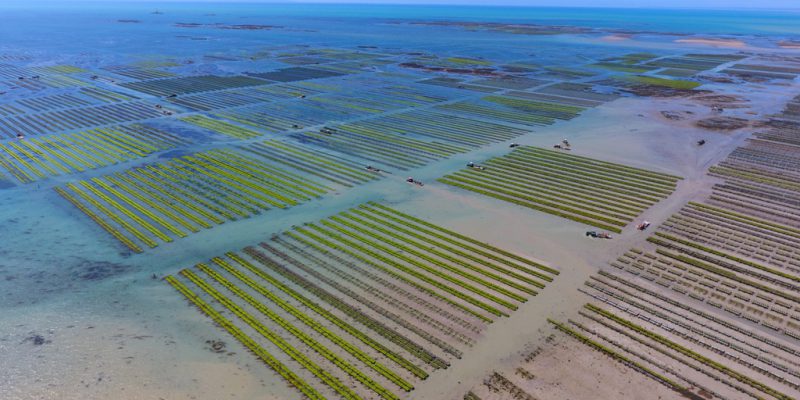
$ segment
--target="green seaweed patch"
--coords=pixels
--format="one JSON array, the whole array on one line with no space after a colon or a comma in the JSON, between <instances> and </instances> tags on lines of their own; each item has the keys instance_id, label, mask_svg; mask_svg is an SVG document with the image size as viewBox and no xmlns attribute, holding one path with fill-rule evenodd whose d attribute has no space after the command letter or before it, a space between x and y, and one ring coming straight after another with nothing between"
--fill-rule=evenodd
<instances>
[{"instance_id":1,"label":"green seaweed patch","mask_svg":"<svg viewBox=\"0 0 800 400\"><path fill-rule=\"evenodd\" d=\"M577 114L584 110L585 108L559 104L534 101L524 100L500 96L485 96L483 100L502 105L526 111L547 111Z\"/></svg>"},{"instance_id":2,"label":"green seaweed patch","mask_svg":"<svg viewBox=\"0 0 800 400\"><path fill-rule=\"evenodd\" d=\"M651 60L658 57L658 55L650 53L633 53L615 57L613 57L601 60L602 61L619 63L624 64L637 64L641 62Z\"/></svg>"},{"instance_id":3,"label":"green seaweed patch","mask_svg":"<svg viewBox=\"0 0 800 400\"><path fill-rule=\"evenodd\" d=\"M162 68L177 67L181 65L177 62L170 60L143 60L137 61L130 65L141 68Z\"/></svg>"},{"instance_id":4,"label":"green seaweed patch","mask_svg":"<svg viewBox=\"0 0 800 400\"><path fill-rule=\"evenodd\" d=\"M622 62L628 62L632 63L650 60L654 58L658 57L658 55L650 53L632 53L621 57Z\"/></svg>"},{"instance_id":5,"label":"green seaweed patch","mask_svg":"<svg viewBox=\"0 0 800 400\"><path fill-rule=\"evenodd\" d=\"M659 76L660 75L675 77L691 77L695 75L700 71L692 69L672 68L668 68L658 72Z\"/></svg>"},{"instance_id":6,"label":"green seaweed patch","mask_svg":"<svg viewBox=\"0 0 800 400\"><path fill-rule=\"evenodd\" d=\"M702 83L693 81L661 78L649 76L630 76L625 78L636 83L657 86L666 87L674 89L690 90L696 88Z\"/></svg>"},{"instance_id":7,"label":"green seaweed patch","mask_svg":"<svg viewBox=\"0 0 800 400\"><path fill-rule=\"evenodd\" d=\"M587 77L596 75L593 73L588 71L584 71L565 67L555 66L545 66L544 69L552 72L569 74L574 75L585 76Z\"/></svg>"},{"instance_id":8,"label":"green seaweed patch","mask_svg":"<svg viewBox=\"0 0 800 400\"><path fill-rule=\"evenodd\" d=\"M53 65L55 66L50 66L43 68L50 72L65 74L69 74L82 73L88 72L87 70L75 66L67 65Z\"/></svg>"},{"instance_id":9,"label":"green seaweed patch","mask_svg":"<svg viewBox=\"0 0 800 400\"><path fill-rule=\"evenodd\" d=\"M492 65L492 63L488 61L469 58L463 57L450 57L446 59L446 61L453 64L466 65Z\"/></svg>"},{"instance_id":10,"label":"green seaweed patch","mask_svg":"<svg viewBox=\"0 0 800 400\"><path fill-rule=\"evenodd\" d=\"M590 64L591 67L601 68L613 71L622 72L635 73L639 73L646 72L652 70L652 67L648 67L627 65L615 63L603 62L599 62L601 63Z\"/></svg>"}]
</instances>

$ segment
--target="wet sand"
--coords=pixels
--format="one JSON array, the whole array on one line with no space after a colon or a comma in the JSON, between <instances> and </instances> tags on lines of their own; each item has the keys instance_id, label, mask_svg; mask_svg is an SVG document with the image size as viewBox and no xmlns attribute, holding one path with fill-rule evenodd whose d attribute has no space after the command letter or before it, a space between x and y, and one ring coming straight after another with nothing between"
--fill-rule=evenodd
<instances>
[{"instance_id":1,"label":"wet sand","mask_svg":"<svg viewBox=\"0 0 800 400\"><path fill-rule=\"evenodd\" d=\"M463 232L468 232L475 237L545 262L562 271L556 280L513 315L491 325L485 339L466 352L463 360L440 374L442 378L422 385L414 392L412 398L459 398L488 374L486 365L511 367L521 354L554 330L542 316L551 316L564 321L574 315L587 299L578 290L589 277L630 248L641 246L648 235L630 228L610 241L587 239L582 233L589 228L548 214L534 212L499 201L433 184L423 196L395 205L403 210L426 217ZM689 202L705 198L710 192L710 187L719 180L706 175L707 168L720 160L745 140L751 131L745 130L731 134L712 132L694 127L684 121L660 120L654 115L659 108L669 107L708 112L708 108L683 99L621 99L588 112L570 123L550 128L518 142L543 146L568 138L578 154L679 175L685 177L671 196L645 212L642 216L656 226ZM760 98L763 94L757 94L760 111L777 110L792 96L785 95L773 98L771 103ZM585 398L592 388L579 385L573 391L562 383L560 391L541 393L570 394L566 398ZM702 137L714 144L698 147L694 142ZM658 387L658 392L671 399L676 393ZM608 386L616 388L626 386L625 382L617 382ZM638 388L632 387L630 394L641 393ZM579 348L578 352L589 352L593 350ZM601 379L616 379L610 374ZM558 359L570 356L558 353ZM581 356L596 360L597 356ZM735 111L743 114L751 110Z\"/></svg>"},{"instance_id":2,"label":"wet sand","mask_svg":"<svg viewBox=\"0 0 800 400\"><path fill-rule=\"evenodd\" d=\"M661 385L654 385L650 379L629 369L620 363L596 351L589 351L573 339L561 333L554 333L543 338L537 346L523 353L509 358L506 365L514 365L514 368L497 369L518 387L538 399L679 399L683 397ZM476 386L471 390L482 399L493 400L512 398L507 392L494 393L485 382Z\"/></svg>"},{"instance_id":3,"label":"wet sand","mask_svg":"<svg viewBox=\"0 0 800 400\"><path fill-rule=\"evenodd\" d=\"M675 40L676 43L680 43L695 44L705 45L713 47L728 48L738 48L747 47L746 43L740 40L734 39L706 38L689 38L687 39L679 39Z\"/></svg>"},{"instance_id":4,"label":"wet sand","mask_svg":"<svg viewBox=\"0 0 800 400\"><path fill-rule=\"evenodd\" d=\"M34 191L21 202L2 210L7 265L59 265L65 251L96 265L105 265L97 279L76 278L77 271L53 269L54 276L37 276L41 271L7 268L22 281L45 282L52 290L30 300L30 287L21 285L2 294L4 300L18 305L0 316L0 326L8 327L0 336L0 397L12 399L160 398L171 399L295 399L301 396L159 279L149 278L154 273L161 277L217 255L252 244L297 224L320 219L363 202L374 200L539 261L562 271L555 281L511 316L491 325L477 344L452 366L418 385L408 399L457 399L487 375L487 368L511 369L525 353L539 345L553 331L544 317L570 318L586 299L576 290L603 265L644 240L645 235L630 228L610 241L586 239L587 226L436 183L435 179L470 162L508 153L508 143L500 143L414 170L414 177L426 183L423 189L404 183L400 174L292 208L201 232L177 246L161 246L133 260L125 255L106 253L117 244L50 191ZM749 128L724 133L696 128L695 120L714 115L708 106L693 99L622 98L585 112L579 118L536 130L513 141L547 148L568 137L576 154L684 176L675 193L642 215L656 226L688 201L706 197L714 180L706 175L706 168L722 159L753 131ZM544 383L529 390L542 398L585 398L591 394L637 398L648 393L652 383L636 375L610 386L631 389L623 392L598 392L597 383L615 379L618 364L557 338L558 347L537 356L530 368ZM726 110L724 115L758 120L775 111L792 94L794 87L739 85L705 86L749 99L748 108ZM213 353L204 342L222 339L233 355ZM556 381L562 374L576 380L591 375L586 384L567 386ZM663 117L661 111L692 112L685 120L671 120ZM708 43L687 38L685 43L738 46L727 41ZM32 250L30 228L38 226L36 241L43 244ZM702 148L695 144L700 138L708 141ZM655 388L658 395L674 394ZM35 345L37 334L45 342ZM10 223L15 217L24 223Z\"/></svg>"},{"instance_id":5,"label":"wet sand","mask_svg":"<svg viewBox=\"0 0 800 400\"><path fill-rule=\"evenodd\" d=\"M276 398L294 398L298 395L251 357L218 355L197 347L207 340L223 339L231 351L242 354L245 350L175 295L162 281L148 279L151 272L170 273L186 265L184 260L200 260L253 243L253 238L266 237L301 222L315 220L368 200L382 200L396 208L554 266L562 272L556 280L511 317L492 324L477 345L466 352L463 359L419 385L410 398L456 398L486 374L486 365L503 365L552 331L543 316L570 317L583 301L576 289L597 269L646 237L630 229L609 241L585 239L583 232L587 227L563 219L461 191L433 182L436 177L470 160L478 160L507 152L507 144L500 144L421 169L415 176L428 183L423 189L404 184L400 175L372 183L359 190L331 196L325 201L298 206L291 213L273 214L269 226L256 219L218 228L214 235L200 232L192 246L178 251L165 246L148 255L150 267L108 282L60 306L61 314L36 305L17 309L29 316L25 324L4 335L2 344L9 360L30 360L29 364L14 361L0 367L12 373L5 376L20 396L44 382L49 384L35 392L37 398L67 398L55 393L74 393L76 398L99 397L136 391L135 397L169 393L171 398L250 398L264 388ZM685 202L705 196L713 179L705 176L705 168L719 160L744 139L746 133L728 134L705 131L682 122L656 118L660 108L699 110L703 107L683 99L620 99L591 111L568 123L562 123L518 139L520 143L545 146L567 136L578 154L685 176L672 196L644 214L655 225L679 209ZM57 345L19 346L20 342L36 332ZM91 228L76 223L51 232L78 232ZM73 368L76 353L85 356L85 369ZM693 142L703 136L711 144L698 149ZM5 314L8 325L20 320L16 314ZM229 234L233 238L220 243L215 237Z\"/></svg>"}]
</instances>

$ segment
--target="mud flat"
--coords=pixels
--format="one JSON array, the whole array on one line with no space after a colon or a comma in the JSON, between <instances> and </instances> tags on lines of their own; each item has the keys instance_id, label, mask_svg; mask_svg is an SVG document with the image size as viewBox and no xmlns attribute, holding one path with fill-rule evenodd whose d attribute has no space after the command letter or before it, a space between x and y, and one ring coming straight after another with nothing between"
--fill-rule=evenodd
<instances>
[{"instance_id":1,"label":"mud flat","mask_svg":"<svg viewBox=\"0 0 800 400\"><path fill-rule=\"evenodd\" d=\"M746 43L740 40L734 39L710 38L684 38L675 40L676 43L697 44L710 46L714 47L731 48L737 48L746 47Z\"/></svg>"},{"instance_id":2,"label":"mud flat","mask_svg":"<svg viewBox=\"0 0 800 400\"><path fill-rule=\"evenodd\" d=\"M103 14L77 29L41 41L19 33L0 50L0 256L0 399L113 398L358 398L413 399L500 398L685 396L690 398L797 397L797 296L799 208L797 62L787 51L744 53L738 48L687 50L691 43L674 43L675 35L564 25L531 25L482 22L420 24L379 19L294 18L228 4L234 11ZM697 125L712 118L749 123L723 131ZM186 35L193 28L208 36L187 46ZM591 231L607 231L612 239L591 238ZM652 223L645 232L635 229L644 219Z\"/></svg>"},{"instance_id":3,"label":"mud flat","mask_svg":"<svg viewBox=\"0 0 800 400\"><path fill-rule=\"evenodd\" d=\"M800 299L796 294L798 278L798 258L794 251L800 224L794 216L796 206L785 203L798 194L796 167L791 160L797 159L796 127L791 124L778 124L750 138L709 169L711 192L688 197L689 202L657 227L656 231L592 275L577 290L583 307L548 319L551 329L543 328L541 333L554 332L509 356L504 368L488 373L465 394L464 399L533 398L550 396L582 398L590 393L634 395L644 376L653 382L651 388L660 398L690 398L695 399L757 397L795 398L800 391L797 378L800 325L796 322ZM794 118L796 99L773 117L775 121ZM575 382L550 377L568 376L587 367L581 360L596 367L585 371ZM579 361L571 371L559 369ZM617 366L597 367L597 363L613 363ZM565 340L585 349L564 345ZM584 351L597 353L589 357ZM561 375L550 375L557 369Z\"/></svg>"}]
</instances>

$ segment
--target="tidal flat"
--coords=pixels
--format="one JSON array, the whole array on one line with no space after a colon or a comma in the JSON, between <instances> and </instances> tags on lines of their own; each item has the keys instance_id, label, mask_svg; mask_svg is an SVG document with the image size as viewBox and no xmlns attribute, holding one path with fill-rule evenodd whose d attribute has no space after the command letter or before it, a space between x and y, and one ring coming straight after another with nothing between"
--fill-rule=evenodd
<instances>
[{"instance_id":1,"label":"tidal flat","mask_svg":"<svg viewBox=\"0 0 800 400\"><path fill-rule=\"evenodd\" d=\"M800 84L800 33L793 13L551 9L484 7L120 3L59 5L0 4L5 20L0 31L0 399L499 399L594 398L800 398Z\"/></svg>"}]
</instances>

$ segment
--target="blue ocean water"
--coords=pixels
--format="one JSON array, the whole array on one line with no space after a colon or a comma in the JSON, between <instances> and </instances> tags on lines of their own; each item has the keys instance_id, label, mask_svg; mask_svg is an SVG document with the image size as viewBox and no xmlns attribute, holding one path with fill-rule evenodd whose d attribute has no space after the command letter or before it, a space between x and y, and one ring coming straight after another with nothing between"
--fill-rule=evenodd
<instances>
[{"instance_id":1,"label":"blue ocean water","mask_svg":"<svg viewBox=\"0 0 800 400\"><path fill-rule=\"evenodd\" d=\"M249 22L256 20L278 22L282 19L360 19L473 21L578 26L595 28L658 32L736 35L800 35L800 10L719 10L598 8L487 6L401 5L261 3L209 2L63 2L59 1L27 2L14 0L0 2L0 10L4 11L3 28L19 27L39 21L51 24L59 20L57 16L66 17L67 21L88 15L87 10L95 16L117 16L130 13L145 13L157 10L166 14L180 14L187 17L213 15L219 20L229 16L241 20L244 14ZM43 12L52 14L53 19L47 18Z\"/></svg>"}]
</instances>

